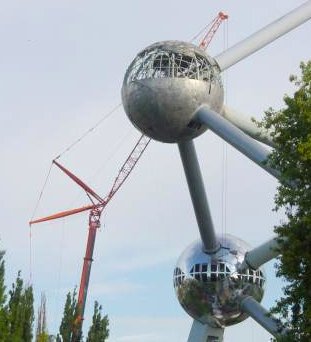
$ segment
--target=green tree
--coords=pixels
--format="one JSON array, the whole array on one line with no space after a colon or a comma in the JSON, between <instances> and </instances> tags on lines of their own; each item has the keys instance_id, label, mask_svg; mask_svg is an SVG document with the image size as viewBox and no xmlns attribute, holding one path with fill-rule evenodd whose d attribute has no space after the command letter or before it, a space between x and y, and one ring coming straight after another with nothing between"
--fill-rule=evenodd
<instances>
[{"instance_id":1,"label":"green tree","mask_svg":"<svg viewBox=\"0 0 311 342\"><path fill-rule=\"evenodd\" d=\"M286 221L274 228L280 239L280 256L277 265L277 276L281 277L287 281L283 290L284 296L278 300L272 312L278 315L290 331L284 341L294 341L311 342L311 336L311 60L307 63L301 63L301 77L291 76L290 80L294 83L296 90L293 96L284 96L285 107L277 112L271 108L267 111L263 122L258 125L262 127L273 130L273 137L275 148L270 157L268 162L281 172L281 178L275 198L275 210L285 209Z\"/></svg>"},{"instance_id":2,"label":"green tree","mask_svg":"<svg viewBox=\"0 0 311 342\"><path fill-rule=\"evenodd\" d=\"M92 320L92 324L89 329L88 333L87 342L105 342L109 335L109 331L108 327L109 323L108 316L106 315L102 317L101 312L103 307L99 305L97 301L95 301L94 307L94 311Z\"/></svg>"},{"instance_id":3,"label":"green tree","mask_svg":"<svg viewBox=\"0 0 311 342\"><path fill-rule=\"evenodd\" d=\"M62 342L71 342L75 333L75 332L79 331L79 324L78 320L79 316L79 310L77 300L77 292L75 287L73 293L68 292L66 299L63 316L59 330L59 334L57 337L57 341L61 341L60 336L62 337ZM80 340L82 336L78 336L78 340Z\"/></svg>"},{"instance_id":4,"label":"green tree","mask_svg":"<svg viewBox=\"0 0 311 342\"><path fill-rule=\"evenodd\" d=\"M22 341L27 342L27 341L31 342L33 337L33 333L34 313L34 309L33 305L34 299L33 294L33 290L32 286L29 286L24 289L23 293L21 307L22 305L23 319L23 326Z\"/></svg>"},{"instance_id":5,"label":"green tree","mask_svg":"<svg viewBox=\"0 0 311 342\"><path fill-rule=\"evenodd\" d=\"M0 341L4 341L6 338L8 332L7 329L7 309L5 305L7 297L6 295L5 278L5 267L4 256L5 252L4 251L0 251Z\"/></svg>"},{"instance_id":6,"label":"green tree","mask_svg":"<svg viewBox=\"0 0 311 342\"><path fill-rule=\"evenodd\" d=\"M6 301L6 297L5 290L6 290L5 283L5 267L4 258L3 258L5 253L4 251L0 251L0 308L3 308Z\"/></svg>"},{"instance_id":7,"label":"green tree","mask_svg":"<svg viewBox=\"0 0 311 342\"><path fill-rule=\"evenodd\" d=\"M34 318L33 301L33 291L31 286L27 286L24 290L23 281L20 276L20 272L19 272L15 283L12 284L12 288L9 292L9 301L7 307L7 319L8 341L13 342L31 342L32 340L33 334L32 334Z\"/></svg>"},{"instance_id":8,"label":"green tree","mask_svg":"<svg viewBox=\"0 0 311 342\"><path fill-rule=\"evenodd\" d=\"M33 337L33 325L34 319L33 300L33 290L31 286L25 287L19 271L16 279L7 296L5 282L5 271L4 252L0 250L0 342L31 342Z\"/></svg>"},{"instance_id":9,"label":"green tree","mask_svg":"<svg viewBox=\"0 0 311 342\"><path fill-rule=\"evenodd\" d=\"M14 342L20 340L22 334L22 330L23 320L21 307L22 297L23 285L23 281L20 276L20 272L19 272L15 283L12 284L12 288L9 292L8 315L8 326L10 339Z\"/></svg>"}]
</instances>

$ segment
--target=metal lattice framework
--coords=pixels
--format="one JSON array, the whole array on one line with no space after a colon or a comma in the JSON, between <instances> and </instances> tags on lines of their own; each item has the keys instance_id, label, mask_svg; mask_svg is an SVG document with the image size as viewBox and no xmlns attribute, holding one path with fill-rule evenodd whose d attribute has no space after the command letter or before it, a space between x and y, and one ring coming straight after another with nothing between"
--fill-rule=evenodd
<instances>
[{"instance_id":1,"label":"metal lattice framework","mask_svg":"<svg viewBox=\"0 0 311 342\"><path fill-rule=\"evenodd\" d=\"M219 74L215 72L216 64L210 59L206 58L206 56L194 51L190 54L188 50L177 52L173 52L169 50L166 50L164 46L151 46L149 51L145 51L137 56L132 65L130 74L127 77L127 82L132 82L137 80L165 78L183 78L207 81L212 81Z\"/></svg>"}]
</instances>

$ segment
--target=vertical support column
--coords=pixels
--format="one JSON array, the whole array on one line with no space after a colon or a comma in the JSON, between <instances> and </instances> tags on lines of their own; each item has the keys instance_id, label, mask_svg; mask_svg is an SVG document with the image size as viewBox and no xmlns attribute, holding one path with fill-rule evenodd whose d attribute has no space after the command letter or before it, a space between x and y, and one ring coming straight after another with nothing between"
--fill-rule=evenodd
<instances>
[{"instance_id":1,"label":"vertical support column","mask_svg":"<svg viewBox=\"0 0 311 342\"><path fill-rule=\"evenodd\" d=\"M194 320L191 329L187 342L223 342L223 338L224 330L223 328L214 328L208 325L203 324L198 321Z\"/></svg>"},{"instance_id":2,"label":"vertical support column","mask_svg":"<svg viewBox=\"0 0 311 342\"><path fill-rule=\"evenodd\" d=\"M189 140L178 144L179 150L183 165L192 201L200 233L206 252L215 252L219 248L219 244L217 241L210 211L207 199L200 169L193 141Z\"/></svg>"}]
</instances>

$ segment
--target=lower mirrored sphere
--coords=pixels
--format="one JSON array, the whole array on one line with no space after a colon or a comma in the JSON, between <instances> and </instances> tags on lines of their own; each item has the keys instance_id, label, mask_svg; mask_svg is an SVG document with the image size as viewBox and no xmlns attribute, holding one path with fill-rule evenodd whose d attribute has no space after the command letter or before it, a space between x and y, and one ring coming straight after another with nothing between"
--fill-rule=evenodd
<instances>
[{"instance_id":1,"label":"lower mirrored sphere","mask_svg":"<svg viewBox=\"0 0 311 342\"><path fill-rule=\"evenodd\" d=\"M204 324L208 324L214 327L223 327L232 325L245 320L248 316L240 310L240 298L244 296L251 296L259 302L262 300L266 280L263 268L256 270L247 269L241 273L239 267L243 261L247 251L251 249L250 246L243 241L230 235L218 237L221 247L217 253L211 254L204 253L202 242L198 241L191 244L182 254L178 260L173 277L175 291L178 299L181 305L190 316Z\"/></svg>"}]
</instances>

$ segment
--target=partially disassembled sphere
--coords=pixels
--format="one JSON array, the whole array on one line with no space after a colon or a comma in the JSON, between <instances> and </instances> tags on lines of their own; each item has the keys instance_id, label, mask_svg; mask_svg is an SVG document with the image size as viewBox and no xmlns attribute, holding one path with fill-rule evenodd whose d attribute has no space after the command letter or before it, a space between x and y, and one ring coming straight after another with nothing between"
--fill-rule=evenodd
<instances>
[{"instance_id":1,"label":"partially disassembled sphere","mask_svg":"<svg viewBox=\"0 0 311 342\"><path fill-rule=\"evenodd\" d=\"M196 137L207 129L192 120L195 112L202 104L206 104L211 109L217 112L221 111L223 104L223 88L220 76L220 70L215 60L206 55L204 51L192 44L178 41L166 41L153 44L139 53L130 65L125 75L122 88L122 100L124 108L130 120L139 130L150 137L163 142L178 142Z\"/></svg>"},{"instance_id":2,"label":"partially disassembled sphere","mask_svg":"<svg viewBox=\"0 0 311 342\"><path fill-rule=\"evenodd\" d=\"M239 267L243 261L246 253L250 248L245 242L230 235L226 235L218 239L221 244L221 247L216 254L204 254L202 242L200 241L192 243L182 254L179 259L175 268L173 278L175 291L181 305L190 316L204 324L208 324L214 327L223 327L232 325L240 322L249 317L240 310L240 301L243 296L251 296L260 303L264 293L265 279L264 270L261 268L255 271L248 269L242 272L239 271Z\"/></svg>"}]
</instances>

